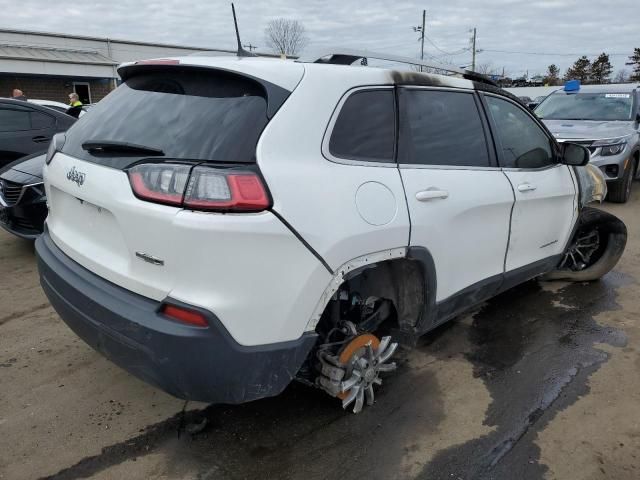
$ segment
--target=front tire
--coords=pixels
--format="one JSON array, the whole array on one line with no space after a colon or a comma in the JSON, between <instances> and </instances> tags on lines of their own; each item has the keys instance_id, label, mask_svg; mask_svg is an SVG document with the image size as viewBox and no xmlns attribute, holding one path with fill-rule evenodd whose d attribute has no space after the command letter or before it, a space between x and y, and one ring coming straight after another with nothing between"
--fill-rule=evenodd
<instances>
[{"instance_id":1,"label":"front tire","mask_svg":"<svg viewBox=\"0 0 640 480\"><path fill-rule=\"evenodd\" d=\"M614 203L626 203L629 199L636 170L636 161L632 159L628 164L623 175L622 179L616 182L610 186L607 200L608 200Z\"/></svg>"},{"instance_id":2,"label":"front tire","mask_svg":"<svg viewBox=\"0 0 640 480\"><path fill-rule=\"evenodd\" d=\"M620 259L625 249L627 238L627 232L626 225L615 216L603 211L594 208L586 207L581 213L578 227L557 270L548 273L541 277L542 281L565 280L577 282L592 281L597 280L613 269ZM597 235L597 246L590 251L582 247L592 247L592 243L583 244L579 243L585 239L590 242Z\"/></svg>"}]
</instances>

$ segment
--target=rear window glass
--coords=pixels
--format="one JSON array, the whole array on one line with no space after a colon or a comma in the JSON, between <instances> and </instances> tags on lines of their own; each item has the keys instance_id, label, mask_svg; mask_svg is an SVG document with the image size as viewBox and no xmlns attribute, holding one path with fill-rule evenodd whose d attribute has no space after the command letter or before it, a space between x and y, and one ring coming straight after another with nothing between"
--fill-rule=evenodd
<instances>
[{"instance_id":1,"label":"rear window glass","mask_svg":"<svg viewBox=\"0 0 640 480\"><path fill-rule=\"evenodd\" d=\"M42 129L51 127L54 125L55 121L53 117L49 115L35 111L31 113L31 124L33 129Z\"/></svg>"},{"instance_id":2,"label":"rear window glass","mask_svg":"<svg viewBox=\"0 0 640 480\"><path fill-rule=\"evenodd\" d=\"M353 94L346 100L334 125L329 144L329 152L336 157L346 159L377 162L394 162L395 130L395 118L394 95L393 90L373 90L371 91L361 91Z\"/></svg>"},{"instance_id":3,"label":"rear window glass","mask_svg":"<svg viewBox=\"0 0 640 480\"><path fill-rule=\"evenodd\" d=\"M263 87L258 83L247 78L224 72L186 69L177 71L157 71L139 74L129 79L88 111L68 132L63 152L75 157L117 168L123 168L135 161L135 154L113 151L99 153L86 151L81 145L86 142L113 142L133 144L163 151L166 158L175 159L245 163L255 162L255 150L258 139L267 122L267 100Z\"/></svg>"}]
</instances>

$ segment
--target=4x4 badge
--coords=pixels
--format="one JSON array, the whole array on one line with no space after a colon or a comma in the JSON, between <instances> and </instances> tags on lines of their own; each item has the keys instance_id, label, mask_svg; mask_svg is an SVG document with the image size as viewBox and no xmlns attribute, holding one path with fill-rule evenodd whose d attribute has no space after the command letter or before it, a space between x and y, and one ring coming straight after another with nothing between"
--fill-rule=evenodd
<instances>
[{"instance_id":1,"label":"4x4 badge","mask_svg":"<svg viewBox=\"0 0 640 480\"><path fill-rule=\"evenodd\" d=\"M75 166L68 171L67 175L67 179L75 183L79 186L82 186L85 180L86 174L76 170Z\"/></svg>"}]
</instances>

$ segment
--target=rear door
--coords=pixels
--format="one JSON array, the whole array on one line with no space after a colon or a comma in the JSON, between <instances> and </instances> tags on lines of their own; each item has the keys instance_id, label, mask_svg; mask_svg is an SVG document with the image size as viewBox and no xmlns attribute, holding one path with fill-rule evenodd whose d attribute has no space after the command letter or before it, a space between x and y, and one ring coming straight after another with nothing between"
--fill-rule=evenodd
<instances>
[{"instance_id":1,"label":"rear door","mask_svg":"<svg viewBox=\"0 0 640 480\"><path fill-rule=\"evenodd\" d=\"M526 109L505 97L485 95L499 154L499 160L514 189L516 200L512 216L511 233L506 262L506 271L522 269L524 276L533 276L550 268L556 261L555 257L562 253L571 231L577 210L575 185L570 167L559 163L557 149L553 140Z\"/></svg>"},{"instance_id":2,"label":"rear door","mask_svg":"<svg viewBox=\"0 0 640 480\"><path fill-rule=\"evenodd\" d=\"M55 125L55 117L43 114L31 108L13 103L0 103L0 167L16 159L26 155L46 150L48 143L51 138L51 127Z\"/></svg>"},{"instance_id":3,"label":"rear door","mask_svg":"<svg viewBox=\"0 0 640 480\"><path fill-rule=\"evenodd\" d=\"M488 127L480 113L479 101L474 91L406 87L399 89L400 131L398 158L411 218L410 246L427 248L434 260L437 279L436 302L451 300L450 305L455 305L454 295L464 290L476 299L490 295L501 284L509 231L510 212L514 201L513 191L507 179L497 166L488 136Z\"/></svg>"}]
</instances>

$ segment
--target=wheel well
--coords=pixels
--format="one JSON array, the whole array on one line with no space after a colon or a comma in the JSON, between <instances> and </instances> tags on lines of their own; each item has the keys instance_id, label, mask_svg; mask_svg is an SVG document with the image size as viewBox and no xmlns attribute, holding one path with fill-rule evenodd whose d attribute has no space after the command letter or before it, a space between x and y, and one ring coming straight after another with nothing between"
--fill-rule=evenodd
<instances>
[{"instance_id":1,"label":"wheel well","mask_svg":"<svg viewBox=\"0 0 640 480\"><path fill-rule=\"evenodd\" d=\"M390 301L393 306L393 310L385 321L386 327L409 331L414 330L421 318L426 300L425 282L422 264L418 261L405 258L398 258L368 265L350 273L345 279L334 296L327 305L318 324L318 329L323 330L330 324L336 321L336 315L339 311L344 315L344 308L339 309L346 301L347 307L360 299L365 303L367 299L374 298Z\"/></svg>"}]
</instances>

